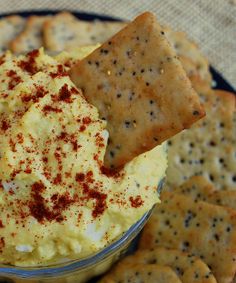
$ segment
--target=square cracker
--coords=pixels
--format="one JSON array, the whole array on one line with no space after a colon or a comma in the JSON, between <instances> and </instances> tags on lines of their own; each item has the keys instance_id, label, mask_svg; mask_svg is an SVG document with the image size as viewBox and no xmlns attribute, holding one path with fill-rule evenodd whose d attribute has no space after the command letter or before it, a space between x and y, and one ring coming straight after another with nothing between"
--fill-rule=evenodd
<instances>
[{"instance_id":1,"label":"square cracker","mask_svg":"<svg viewBox=\"0 0 236 283\"><path fill-rule=\"evenodd\" d=\"M11 41L10 46L10 47L13 52L18 54L28 52L32 50L37 49L43 46L44 45L43 36L43 25L45 21L50 17L46 16L32 16L27 19L25 27L23 31L15 38Z\"/></svg>"},{"instance_id":2,"label":"square cracker","mask_svg":"<svg viewBox=\"0 0 236 283\"><path fill-rule=\"evenodd\" d=\"M12 40L24 29L25 23L25 19L21 17L16 15L12 15L1 19L0 22L0 54L4 53L5 51L9 49L9 45L11 41Z\"/></svg>"},{"instance_id":3,"label":"square cracker","mask_svg":"<svg viewBox=\"0 0 236 283\"><path fill-rule=\"evenodd\" d=\"M196 202L189 197L179 194L168 192L162 192L162 203L156 206L155 210L150 220L145 227L140 242L140 248L153 248L160 245L169 248L175 248L198 256L206 263L212 271L218 283L231 283L234 277L236 270L236 213L234 210L220 206L213 205L202 201Z\"/></svg>"},{"instance_id":4,"label":"square cracker","mask_svg":"<svg viewBox=\"0 0 236 283\"><path fill-rule=\"evenodd\" d=\"M185 70L188 75L193 74L198 75L202 80L208 84L208 86L211 85L211 75L209 69L209 63L207 59L201 52L197 44L192 41L187 37L186 33L179 31L175 31L173 30L169 27L165 26L164 28L165 34L167 38L172 45L180 59L181 62Z\"/></svg>"},{"instance_id":5,"label":"square cracker","mask_svg":"<svg viewBox=\"0 0 236 283\"><path fill-rule=\"evenodd\" d=\"M236 191L236 164L235 160L236 126L235 95L228 92L217 90L213 92L208 92L204 85L198 86L205 108L207 115L187 131L182 132L168 141L168 153L169 165L167 171L167 181L166 186L171 187L178 186L192 176L202 175L218 190L225 190L229 188Z\"/></svg>"},{"instance_id":6,"label":"square cracker","mask_svg":"<svg viewBox=\"0 0 236 283\"><path fill-rule=\"evenodd\" d=\"M95 44L102 43L121 29L127 24L123 22L98 21L91 22L79 20L74 16L70 13L66 12L62 12L53 17L45 22L43 30L44 31L45 47L50 51L57 51L68 50L75 47Z\"/></svg>"},{"instance_id":7,"label":"square cracker","mask_svg":"<svg viewBox=\"0 0 236 283\"><path fill-rule=\"evenodd\" d=\"M181 281L170 267L154 264L145 264L147 265L139 264L129 264L125 265L119 265L100 280L99 283L135 283L139 282L160 283L181 283Z\"/></svg>"},{"instance_id":8,"label":"square cracker","mask_svg":"<svg viewBox=\"0 0 236 283\"><path fill-rule=\"evenodd\" d=\"M202 176L193 176L188 180L178 187L173 189L175 193L179 193L190 197L195 201L199 201L199 200L208 202L210 203L228 207L232 208L236 210L236 191L234 190L230 190L230 188L227 188L227 190L222 190L220 191L215 189L214 185L208 181ZM221 160L222 163L225 160Z\"/></svg>"},{"instance_id":9,"label":"square cracker","mask_svg":"<svg viewBox=\"0 0 236 283\"><path fill-rule=\"evenodd\" d=\"M190 127L192 123L204 116L204 112L199 102L198 96L194 91L173 49L172 49L154 15L147 12L139 16L122 30L71 69L71 78L77 86L82 89L87 100L98 108L101 117L108 121L109 141L104 162L106 167L116 168L121 166L143 152L147 151L184 129Z\"/></svg>"},{"instance_id":10,"label":"square cracker","mask_svg":"<svg viewBox=\"0 0 236 283\"><path fill-rule=\"evenodd\" d=\"M125 258L118 264L125 266L130 263L137 264L157 264L171 267L175 271L181 282L186 283L216 283L216 280L208 266L199 258L190 254L181 251L176 249L169 249L162 247L157 247L153 249L143 250L139 250L134 254Z\"/></svg>"}]
</instances>

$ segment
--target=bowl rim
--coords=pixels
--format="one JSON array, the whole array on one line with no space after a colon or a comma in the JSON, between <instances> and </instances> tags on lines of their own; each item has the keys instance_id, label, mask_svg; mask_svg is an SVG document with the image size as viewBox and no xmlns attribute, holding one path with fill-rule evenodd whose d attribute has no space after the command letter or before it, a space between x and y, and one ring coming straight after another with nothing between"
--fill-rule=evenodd
<instances>
[{"instance_id":1,"label":"bowl rim","mask_svg":"<svg viewBox=\"0 0 236 283\"><path fill-rule=\"evenodd\" d=\"M147 212L134 224L117 240L116 240L95 254L93 254L85 258L72 260L65 262L50 265L46 266L26 267L14 266L4 264L0 264L0 276L10 276L20 278L25 278L29 279L37 277L46 277L50 278L55 276L60 276L65 275L69 273L79 271L92 266L98 263L100 263L106 259L125 245L130 243L138 234L141 230L151 215L153 208Z\"/></svg>"}]
</instances>

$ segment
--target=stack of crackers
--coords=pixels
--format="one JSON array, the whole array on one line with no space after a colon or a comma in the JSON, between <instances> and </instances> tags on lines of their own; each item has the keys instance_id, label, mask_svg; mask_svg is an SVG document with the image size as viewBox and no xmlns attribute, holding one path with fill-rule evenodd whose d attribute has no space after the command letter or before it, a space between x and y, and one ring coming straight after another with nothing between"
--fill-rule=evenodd
<instances>
[{"instance_id":1,"label":"stack of crackers","mask_svg":"<svg viewBox=\"0 0 236 283\"><path fill-rule=\"evenodd\" d=\"M79 20L69 12L62 12L52 16L53 15L39 16L33 15L27 18L24 18L17 15L10 16L0 19L0 54L9 49L14 53L18 54L25 53L43 46L48 52L58 52L63 50L67 50L76 46L92 45L99 42L103 42L125 26L125 23L119 22L104 22L98 21L90 22Z\"/></svg>"},{"instance_id":2,"label":"stack of crackers","mask_svg":"<svg viewBox=\"0 0 236 283\"><path fill-rule=\"evenodd\" d=\"M59 52L65 50L70 50L77 46L93 45L97 43L103 43L114 34L126 26L128 22L108 21L106 22L97 20L93 22L81 21L69 12L62 12L55 15L39 16L33 15L27 18L24 18L17 15L10 16L0 19L0 54L9 49L14 53L18 54L25 53L43 46L49 53ZM195 75L200 76L200 78L210 84L211 82L211 76L208 67L208 61L200 52L196 44L189 40L185 33L173 30L166 26L163 29L167 38L175 50L186 72L190 76Z\"/></svg>"},{"instance_id":3,"label":"stack of crackers","mask_svg":"<svg viewBox=\"0 0 236 283\"><path fill-rule=\"evenodd\" d=\"M208 283L212 282L225 283L233 282L236 271L236 164L235 156L236 134L235 97L233 93L212 89L208 63L195 44L188 40L185 34L181 32L172 32L169 28L163 27L165 35L176 51L195 90L198 94L206 112L206 116L199 120L189 129L180 133L168 140L168 150L169 166L167 170L166 184L161 196L161 204L157 205L141 236L138 249L135 253L123 259L107 274L99 282L104 283L133 282L159 282Z\"/></svg>"},{"instance_id":4,"label":"stack of crackers","mask_svg":"<svg viewBox=\"0 0 236 283\"><path fill-rule=\"evenodd\" d=\"M228 283L233 282L236 270L236 154L235 150L236 136L235 96L231 93L211 88L211 77L208 60L201 53L197 45L188 39L185 33L174 31L170 28L165 26L162 31L175 51L193 87L198 93L207 115L189 129L178 134L168 140L168 148L169 166L167 172L166 184L161 197L162 203L157 205L141 236L138 251L134 254L125 258L116 265L100 282L151 282L216 283ZM18 16L10 16L0 20L0 51L11 50L15 53L24 53L42 46L48 51L56 52L73 48L79 46L102 43L124 27L127 23L117 22L87 22L79 20L69 13L65 12L53 16L49 15L44 17L34 16L25 19ZM160 68L159 73L164 73Z\"/></svg>"},{"instance_id":5,"label":"stack of crackers","mask_svg":"<svg viewBox=\"0 0 236 283\"><path fill-rule=\"evenodd\" d=\"M235 98L234 94L218 90L213 90L206 83L201 81L199 77L192 77L193 85L201 98L206 110L206 116L189 129L180 133L168 141L168 149L169 165L167 172L166 184L161 196L161 204L157 205L152 216L143 230L139 244L138 252L122 260L100 281L101 283L130 282L181 282L185 283L206 282L230 283L234 281L236 269L236 175L235 144L236 134Z\"/></svg>"}]
</instances>

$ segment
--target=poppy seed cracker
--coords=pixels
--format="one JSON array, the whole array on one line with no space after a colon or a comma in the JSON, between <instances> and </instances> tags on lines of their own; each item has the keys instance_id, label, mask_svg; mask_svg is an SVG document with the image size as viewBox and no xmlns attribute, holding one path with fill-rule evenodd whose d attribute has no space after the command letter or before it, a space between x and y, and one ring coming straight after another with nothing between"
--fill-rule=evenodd
<instances>
[{"instance_id":1,"label":"poppy seed cracker","mask_svg":"<svg viewBox=\"0 0 236 283\"><path fill-rule=\"evenodd\" d=\"M159 283L181 283L181 281L170 267L156 264L131 264L124 265L119 265L101 279L98 283L136 283L140 282Z\"/></svg>"},{"instance_id":2,"label":"poppy seed cracker","mask_svg":"<svg viewBox=\"0 0 236 283\"><path fill-rule=\"evenodd\" d=\"M44 22L50 17L44 16L32 16L27 19L26 23L25 28L16 38L14 38L10 44L10 47L13 52L18 54L28 52L32 50L37 49L43 46L44 45L43 36L43 26Z\"/></svg>"},{"instance_id":3,"label":"poppy seed cracker","mask_svg":"<svg viewBox=\"0 0 236 283\"><path fill-rule=\"evenodd\" d=\"M199 200L222 206L224 206L232 208L236 210L236 191L229 188L226 189L228 190L220 190L220 191L215 189L213 184L208 181L202 176L193 176L188 180L178 187L173 190L175 193L179 193L190 197L195 201L199 201ZM223 160L220 161L223 162Z\"/></svg>"},{"instance_id":4,"label":"poppy seed cracker","mask_svg":"<svg viewBox=\"0 0 236 283\"><path fill-rule=\"evenodd\" d=\"M201 98L204 102L204 106L206 111L206 116L195 124L192 128L177 135L168 141L168 151L169 165L167 171L167 186L171 188L181 184L192 176L196 176L203 175L208 181L212 183L217 190L226 190L227 188L236 189L236 168L235 155L236 133L235 95L231 93L219 90L211 92L206 91L201 85Z\"/></svg>"},{"instance_id":5,"label":"poppy seed cracker","mask_svg":"<svg viewBox=\"0 0 236 283\"><path fill-rule=\"evenodd\" d=\"M104 163L106 167L117 168L123 165L138 155L151 149L182 130L189 127L203 116L204 112L197 95L194 91L174 51L167 40L161 27L153 14L147 12L139 16L122 30L71 69L71 78L77 86L82 89L87 100L98 108L101 118L107 120L107 128L109 132L109 142L105 156Z\"/></svg>"},{"instance_id":6,"label":"poppy seed cracker","mask_svg":"<svg viewBox=\"0 0 236 283\"><path fill-rule=\"evenodd\" d=\"M157 246L163 246L167 248L175 248L199 257L207 264L212 271L218 283L231 283L234 277L236 270L236 213L234 210L220 206L210 204L202 201L196 202L189 197L179 194L167 192L162 192L162 203L157 205L151 218L145 227L140 242L140 248L144 249L149 248L153 248Z\"/></svg>"},{"instance_id":7,"label":"poppy seed cracker","mask_svg":"<svg viewBox=\"0 0 236 283\"><path fill-rule=\"evenodd\" d=\"M182 63L185 70L188 75L194 74L199 76L202 80L211 85L211 75L209 69L209 64L207 59L201 52L197 44L190 40L184 32L180 31L175 31L170 28L165 26L164 28L165 34L167 38L170 42L175 50L177 54L180 58L181 63Z\"/></svg>"},{"instance_id":8,"label":"poppy seed cracker","mask_svg":"<svg viewBox=\"0 0 236 283\"><path fill-rule=\"evenodd\" d=\"M162 247L157 247L153 249L143 250L139 250L134 254L127 257L118 264L125 266L130 263L137 264L157 264L171 267L175 272L179 278L183 283L216 283L216 280L208 266L199 258L190 254L181 251L176 249L170 249Z\"/></svg>"},{"instance_id":9,"label":"poppy seed cracker","mask_svg":"<svg viewBox=\"0 0 236 283\"><path fill-rule=\"evenodd\" d=\"M45 47L50 51L57 51L68 50L75 47L95 44L102 43L126 25L126 23L122 22L100 21L95 21L91 22L79 20L74 16L70 13L66 12L62 12L53 17L44 23L44 31Z\"/></svg>"},{"instance_id":10,"label":"poppy seed cracker","mask_svg":"<svg viewBox=\"0 0 236 283\"><path fill-rule=\"evenodd\" d=\"M9 49L9 45L12 40L20 33L21 33L24 28L25 24L25 19L21 17L16 15L12 15L1 19L0 22L0 54L4 53L5 51Z\"/></svg>"}]
</instances>

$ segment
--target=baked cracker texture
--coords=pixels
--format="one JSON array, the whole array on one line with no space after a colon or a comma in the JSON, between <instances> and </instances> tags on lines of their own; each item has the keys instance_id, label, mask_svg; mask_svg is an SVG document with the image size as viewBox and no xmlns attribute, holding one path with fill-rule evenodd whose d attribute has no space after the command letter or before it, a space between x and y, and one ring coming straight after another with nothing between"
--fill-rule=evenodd
<instances>
[{"instance_id":1,"label":"baked cracker texture","mask_svg":"<svg viewBox=\"0 0 236 283\"><path fill-rule=\"evenodd\" d=\"M204 105L206 112L206 116L195 124L192 128L177 135L168 141L168 151L169 165L167 171L167 187L174 187L179 185L192 176L202 175L210 182L212 183L217 190L225 190L229 188L236 191L236 168L235 155L236 131L235 94L220 90L208 92L204 88L204 84L200 87L202 100L205 100Z\"/></svg>"},{"instance_id":2,"label":"baked cracker texture","mask_svg":"<svg viewBox=\"0 0 236 283\"><path fill-rule=\"evenodd\" d=\"M193 89L174 51L167 40L161 27L153 14L146 12L138 17L126 27L84 59L72 68L70 73L72 81L83 90L84 95L89 102L97 107L100 113L100 117L107 120L107 128L109 132L109 141L104 162L106 167L118 168L142 153L151 149L165 140L186 128L206 114L199 102L198 96Z\"/></svg>"},{"instance_id":3,"label":"baked cracker texture","mask_svg":"<svg viewBox=\"0 0 236 283\"><path fill-rule=\"evenodd\" d=\"M134 254L125 258L117 265L117 269L121 269L131 263L136 264L144 264L142 265L151 264L156 264L161 265L168 266L174 270L176 274L183 283L216 283L216 280L208 266L201 259L197 257L182 251L175 249L170 249L162 247L156 247L156 248L145 250L139 250Z\"/></svg>"},{"instance_id":4,"label":"baked cracker texture","mask_svg":"<svg viewBox=\"0 0 236 283\"><path fill-rule=\"evenodd\" d=\"M167 38L172 45L180 59L181 62L188 76L192 75L196 75L198 76L209 85L211 85L211 79L212 81L211 75L209 69L209 63L206 57L202 54L200 49L197 44L188 38L187 34L181 31L175 31L169 27L165 26L164 29Z\"/></svg>"},{"instance_id":5,"label":"baked cracker texture","mask_svg":"<svg viewBox=\"0 0 236 283\"><path fill-rule=\"evenodd\" d=\"M0 54L4 53L5 51L9 49L9 45L12 40L23 30L25 23L25 19L21 17L16 15L12 15L4 18L0 20Z\"/></svg>"},{"instance_id":6,"label":"baked cracker texture","mask_svg":"<svg viewBox=\"0 0 236 283\"><path fill-rule=\"evenodd\" d=\"M232 208L236 210L236 191L229 188L226 189L228 190L216 190L213 184L208 181L202 176L194 176L185 182L180 186L173 189L174 193L179 193L190 197L195 201L199 201L199 200L214 204ZM223 158L220 162L224 162Z\"/></svg>"},{"instance_id":7,"label":"baked cracker texture","mask_svg":"<svg viewBox=\"0 0 236 283\"><path fill-rule=\"evenodd\" d=\"M45 21L50 18L47 16L31 16L27 19L26 24L24 30L16 37L12 40L10 44L10 48L13 52L18 54L28 52L35 49L39 49L40 47L44 46L43 33L43 25Z\"/></svg>"},{"instance_id":8,"label":"baked cracker texture","mask_svg":"<svg viewBox=\"0 0 236 283\"><path fill-rule=\"evenodd\" d=\"M77 46L91 45L98 43L102 43L121 29L127 24L123 22L101 21L97 20L97 21L90 22L79 20L74 16L70 13L66 12L62 12L53 17L44 23L44 31L45 47L50 51L57 51L68 50Z\"/></svg>"},{"instance_id":9,"label":"baked cracker texture","mask_svg":"<svg viewBox=\"0 0 236 283\"><path fill-rule=\"evenodd\" d=\"M136 283L140 282L157 283L181 283L181 281L175 273L170 267L156 264L131 264L124 265L119 265L118 268L114 268L111 273L101 279L98 283Z\"/></svg>"},{"instance_id":10,"label":"baked cracker texture","mask_svg":"<svg viewBox=\"0 0 236 283\"><path fill-rule=\"evenodd\" d=\"M236 271L236 214L235 210L202 202L203 201L196 202L189 197L179 194L168 192L162 192L162 203L157 206L150 220L145 227L141 237L140 246L141 249L154 248L158 246L162 246L168 248L175 248L199 257L209 266L218 283L228 283L232 282Z\"/></svg>"}]
</instances>

